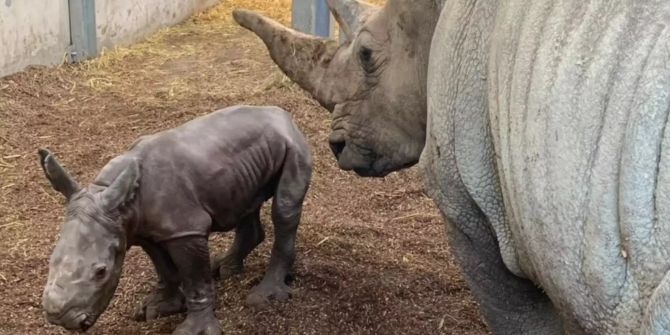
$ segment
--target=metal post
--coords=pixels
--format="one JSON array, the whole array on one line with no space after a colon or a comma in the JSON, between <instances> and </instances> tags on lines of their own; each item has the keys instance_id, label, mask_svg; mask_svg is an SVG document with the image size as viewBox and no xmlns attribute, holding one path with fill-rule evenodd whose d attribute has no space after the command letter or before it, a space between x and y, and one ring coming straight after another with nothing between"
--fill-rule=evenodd
<instances>
[{"instance_id":1,"label":"metal post","mask_svg":"<svg viewBox=\"0 0 670 335\"><path fill-rule=\"evenodd\" d=\"M325 0L315 0L315 35L325 37L330 37L330 13L327 5Z\"/></svg>"},{"instance_id":2,"label":"metal post","mask_svg":"<svg viewBox=\"0 0 670 335\"><path fill-rule=\"evenodd\" d=\"M95 0L68 0L70 20L70 38L71 46L70 55L71 61L75 62L94 57L97 55L97 45L95 13Z\"/></svg>"},{"instance_id":3,"label":"metal post","mask_svg":"<svg viewBox=\"0 0 670 335\"><path fill-rule=\"evenodd\" d=\"M310 34L325 37L330 37L330 14L325 0L292 0L292 27L297 30Z\"/></svg>"}]
</instances>

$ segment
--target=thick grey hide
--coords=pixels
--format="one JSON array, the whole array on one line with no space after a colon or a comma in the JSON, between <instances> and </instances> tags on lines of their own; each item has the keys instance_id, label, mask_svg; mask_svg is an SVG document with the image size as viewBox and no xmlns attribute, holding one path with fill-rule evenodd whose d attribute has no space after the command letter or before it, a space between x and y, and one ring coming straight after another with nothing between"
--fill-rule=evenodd
<instances>
[{"instance_id":1,"label":"thick grey hide","mask_svg":"<svg viewBox=\"0 0 670 335\"><path fill-rule=\"evenodd\" d=\"M201 117L176 128L141 138L124 154L114 159L102 169L94 184L107 185L122 171L128 159L135 158L141 163L142 177L140 184L141 224L137 231L137 236L146 236L157 242L190 235L206 236L210 230L225 231L235 228L239 220L255 211L262 203L273 195L282 174L290 174L290 178L296 179L297 193L301 192L311 175L311 160L308 146L287 112L275 107L260 108L251 106L235 106ZM287 164L295 160L300 164ZM287 167L294 170L283 171Z\"/></svg>"},{"instance_id":2,"label":"thick grey hide","mask_svg":"<svg viewBox=\"0 0 670 335\"><path fill-rule=\"evenodd\" d=\"M670 258L669 173L666 129L670 99L670 4L666 1L489 1L447 0L433 38L428 79L428 137L421 159L429 190L447 219L451 245L493 331L502 334L534 333L543 334L670 334ZM535 292L521 278L542 288L549 300L539 291Z\"/></svg>"}]
</instances>

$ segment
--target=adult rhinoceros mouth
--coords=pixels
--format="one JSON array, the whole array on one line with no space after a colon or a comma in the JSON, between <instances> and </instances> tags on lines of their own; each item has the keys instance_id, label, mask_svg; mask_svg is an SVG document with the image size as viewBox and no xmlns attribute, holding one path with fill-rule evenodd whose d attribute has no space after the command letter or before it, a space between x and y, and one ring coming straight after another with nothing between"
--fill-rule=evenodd
<instances>
[{"instance_id":1,"label":"adult rhinoceros mouth","mask_svg":"<svg viewBox=\"0 0 670 335\"><path fill-rule=\"evenodd\" d=\"M62 326L64 328L71 331L77 331L84 332L93 326L97 318L95 315L88 313L82 312L78 313L74 312L74 308L70 308L59 316L55 317L47 317L48 321L53 324Z\"/></svg>"},{"instance_id":2,"label":"adult rhinoceros mouth","mask_svg":"<svg viewBox=\"0 0 670 335\"><path fill-rule=\"evenodd\" d=\"M370 167L362 168L354 168L353 171L358 175L362 177L367 177L380 178L384 177L393 172L405 169L411 167L419 161L412 161L403 164L399 167L393 168L387 165L382 168L374 168L378 164L373 163Z\"/></svg>"},{"instance_id":3,"label":"adult rhinoceros mouth","mask_svg":"<svg viewBox=\"0 0 670 335\"><path fill-rule=\"evenodd\" d=\"M384 177L393 171L375 171L374 169L364 168L366 169L356 168L352 170L359 176L362 177L367 177L380 178Z\"/></svg>"}]
</instances>

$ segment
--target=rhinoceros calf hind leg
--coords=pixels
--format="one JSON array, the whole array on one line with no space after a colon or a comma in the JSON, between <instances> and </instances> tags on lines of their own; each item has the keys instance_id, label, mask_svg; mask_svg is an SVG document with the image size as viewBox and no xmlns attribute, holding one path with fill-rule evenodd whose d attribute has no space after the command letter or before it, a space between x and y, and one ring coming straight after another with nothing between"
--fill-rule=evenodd
<instances>
[{"instance_id":1,"label":"rhinoceros calf hind leg","mask_svg":"<svg viewBox=\"0 0 670 335\"><path fill-rule=\"evenodd\" d=\"M240 222L236 229L234 239L232 244L228 251L216 257L212 262L212 267L213 277L216 279L224 280L229 278L234 275L242 272L244 259L264 240L265 234L260 219L260 207Z\"/></svg>"},{"instance_id":2,"label":"rhinoceros calf hind leg","mask_svg":"<svg viewBox=\"0 0 670 335\"><path fill-rule=\"evenodd\" d=\"M177 268L169 255L160 245L147 241L143 241L139 243L149 256L156 270L158 277L158 283L151 294L134 310L133 319L137 321L147 321L162 317L180 313L186 311L185 299L179 287L181 283Z\"/></svg>"},{"instance_id":3,"label":"rhinoceros calf hind leg","mask_svg":"<svg viewBox=\"0 0 670 335\"><path fill-rule=\"evenodd\" d=\"M287 159L274 196L272 206L272 217L274 228L274 241L268 268L262 281L252 289L246 300L247 305L253 307L263 307L272 299L281 301L288 299L290 292L286 282L292 268L295 256L295 242L298 225L301 217L303 200L308 189L311 176L311 163L308 156L297 154L288 154Z\"/></svg>"}]
</instances>

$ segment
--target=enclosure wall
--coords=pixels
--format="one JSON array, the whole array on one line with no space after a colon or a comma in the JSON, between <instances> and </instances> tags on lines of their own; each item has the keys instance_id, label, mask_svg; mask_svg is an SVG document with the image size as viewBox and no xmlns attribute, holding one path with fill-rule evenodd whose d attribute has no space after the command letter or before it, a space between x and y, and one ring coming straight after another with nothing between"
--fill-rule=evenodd
<instances>
[{"instance_id":1,"label":"enclosure wall","mask_svg":"<svg viewBox=\"0 0 670 335\"><path fill-rule=\"evenodd\" d=\"M70 49L70 21L68 0L0 0L0 77L19 71L29 65L51 65L59 63L65 59ZM163 27L178 23L193 14L217 3L219 0L100 0L95 0L95 15L97 42L97 50L114 46L130 44Z\"/></svg>"},{"instance_id":2,"label":"enclosure wall","mask_svg":"<svg viewBox=\"0 0 670 335\"><path fill-rule=\"evenodd\" d=\"M68 4L68 0L0 0L0 77L18 71L31 64L55 64L63 60L70 41Z\"/></svg>"},{"instance_id":3,"label":"enclosure wall","mask_svg":"<svg viewBox=\"0 0 670 335\"><path fill-rule=\"evenodd\" d=\"M133 0L96 0L96 22L99 50L104 47L108 48L115 45L132 43L153 32L163 27L172 25L182 21L194 13L216 4L219 0L145 0L141 1Z\"/></svg>"}]
</instances>

